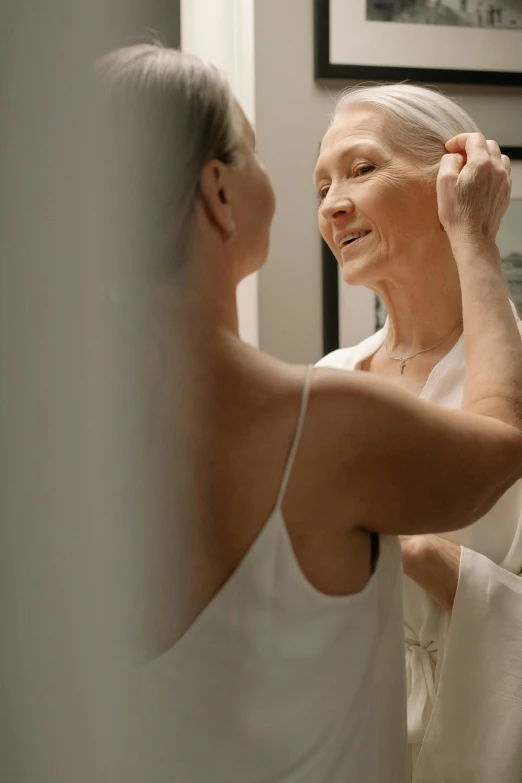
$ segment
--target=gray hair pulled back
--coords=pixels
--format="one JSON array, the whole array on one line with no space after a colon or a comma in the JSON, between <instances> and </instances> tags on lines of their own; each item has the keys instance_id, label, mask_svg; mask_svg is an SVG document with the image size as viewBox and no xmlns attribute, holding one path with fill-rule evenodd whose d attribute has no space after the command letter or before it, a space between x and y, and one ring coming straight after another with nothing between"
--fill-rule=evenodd
<instances>
[{"instance_id":1,"label":"gray hair pulled back","mask_svg":"<svg viewBox=\"0 0 522 783\"><path fill-rule=\"evenodd\" d=\"M108 190L122 197L117 210L121 235L126 237L126 255L135 259L139 273L147 277L170 273L184 267L190 254L192 219L202 169L209 160L218 159L230 166L241 165L239 149L241 126L240 116L226 78L218 69L196 57L156 44L141 44L115 50L100 60L98 64L104 86L107 165L109 174Z\"/></svg>"},{"instance_id":2,"label":"gray hair pulled back","mask_svg":"<svg viewBox=\"0 0 522 783\"><path fill-rule=\"evenodd\" d=\"M469 115L456 103L437 90L403 83L393 84L365 85L349 88L342 92L338 98L332 122L354 106L362 104L371 104L383 112L390 119L389 130L391 138L402 148L408 150L430 179L435 180L441 158L445 151L444 145L451 138L461 133L478 132L479 128Z\"/></svg>"}]
</instances>

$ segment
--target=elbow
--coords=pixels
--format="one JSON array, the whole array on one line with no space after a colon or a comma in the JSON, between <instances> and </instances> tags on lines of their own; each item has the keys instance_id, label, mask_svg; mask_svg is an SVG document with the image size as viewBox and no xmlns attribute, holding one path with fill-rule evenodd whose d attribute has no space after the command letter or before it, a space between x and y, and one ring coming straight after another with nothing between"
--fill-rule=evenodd
<instances>
[{"instance_id":1,"label":"elbow","mask_svg":"<svg viewBox=\"0 0 522 783\"><path fill-rule=\"evenodd\" d=\"M522 478L522 421L521 426L516 428L510 426L506 432L504 443L499 451L499 461L505 471L505 477L504 481L507 485L504 491L517 481Z\"/></svg>"},{"instance_id":2,"label":"elbow","mask_svg":"<svg viewBox=\"0 0 522 783\"><path fill-rule=\"evenodd\" d=\"M522 479L522 431L510 426L506 431L503 440L499 445L494 458L485 466L481 476L477 476L477 485L475 495L468 498L469 502L468 512L469 520L464 526L474 523L486 515L501 498L518 480Z\"/></svg>"}]
</instances>

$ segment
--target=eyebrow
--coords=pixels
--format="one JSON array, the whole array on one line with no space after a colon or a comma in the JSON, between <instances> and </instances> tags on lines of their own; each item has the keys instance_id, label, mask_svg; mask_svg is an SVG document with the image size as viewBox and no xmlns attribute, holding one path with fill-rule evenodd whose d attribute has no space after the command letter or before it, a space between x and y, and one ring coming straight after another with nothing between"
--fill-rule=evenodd
<instances>
[{"instance_id":1,"label":"eyebrow","mask_svg":"<svg viewBox=\"0 0 522 783\"><path fill-rule=\"evenodd\" d=\"M343 159L347 157L356 152L358 148L371 147L375 149L375 144L371 142L371 139L366 141L362 141L351 143L346 146L339 152L337 156ZM315 169L314 174L314 179L317 179L319 176L324 174L324 169L321 167Z\"/></svg>"}]
</instances>

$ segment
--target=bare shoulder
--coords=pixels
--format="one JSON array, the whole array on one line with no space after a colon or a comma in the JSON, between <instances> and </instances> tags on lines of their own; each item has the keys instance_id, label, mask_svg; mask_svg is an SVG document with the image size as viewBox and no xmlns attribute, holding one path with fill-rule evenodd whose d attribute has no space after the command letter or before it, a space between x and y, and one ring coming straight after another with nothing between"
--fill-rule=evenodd
<instances>
[{"instance_id":1,"label":"bare shoulder","mask_svg":"<svg viewBox=\"0 0 522 783\"><path fill-rule=\"evenodd\" d=\"M256 352L255 363L251 368L252 372L242 372L245 388L241 394L248 388L248 396L258 404L259 413L280 421L284 417L295 423L301 405L307 374L310 384L305 428L308 434L312 432L319 437L316 442L318 451L335 449L336 442L342 449L345 460L356 454L359 438L371 449L372 433L380 440L386 438L385 425L399 413L407 418L430 404L419 402L416 397L400 390L392 384L363 372L290 364ZM236 394L239 390L236 378ZM327 460L335 458L332 454ZM351 439L346 440L347 433Z\"/></svg>"},{"instance_id":2,"label":"bare shoulder","mask_svg":"<svg viewBox=\"0 0 522 783\"><path fill-rule=\"evenodd\" d=\"M233 446L234 453L239 455L248 450L260 454L267 453L267 459L281 469L286 459L299 418L308 369L307 365L295 365L277 359L249 346L241 345L230 360L221 364L220 381L214 387L219 396L218 407L218 426L222 428L229 444Z\"/></svg>"},{"instance_id":3,"label":"bare shoulder","mask_svg":"<svg viewBox=\"0 0 522 783\"><path fill-rule=\"evenodd\" d=\"M268 415L291 414L302 397L306 377L310 367L306 365L293 364L278 359L250 346L242 344L241 350L234 355L234 361L224 364L229 391L249 405L254 405Z\"/></svg>"},{"instance_id":4,"label":"bare shoulder","mask_svg":"<svg viewBox=\"0 0 522 783\"><path fill-rule=\"evenodd\" d=\"M318 425L322 422L330 424L335 421L337 425L337 437L341 436L342 431L349 428L353 437L362 432L367 440L373 431L378 432L380 437L386 436L382 428L393 413L412 417L420 406L417 398L413 395L398 389L394 384L361 371L346 371L328 368L315 368L313 376L313 392L311 406ZM422 408L427 404L422 402Z\"/></svg>"}]
</instances>

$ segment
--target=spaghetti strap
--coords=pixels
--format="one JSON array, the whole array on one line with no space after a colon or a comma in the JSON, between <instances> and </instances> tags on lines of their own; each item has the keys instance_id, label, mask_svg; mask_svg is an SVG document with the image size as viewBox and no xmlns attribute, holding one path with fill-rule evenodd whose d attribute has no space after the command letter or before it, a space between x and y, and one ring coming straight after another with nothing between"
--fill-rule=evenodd
<instances>
[{"instance_id":1,"label":"spaghetti strap","mask_svg":"<svg viewBox=\"0 0 522 783\"><path fill-rule=\"evenodd\" d=\"M281 483L276 505L276 509L280 509L284 499L299 445L303 429L308 403L313 369L313 365L309 364L307 368L307 372L303 389L301 405L299 417L292 445Z\"/></svg>"}]
</instances>

